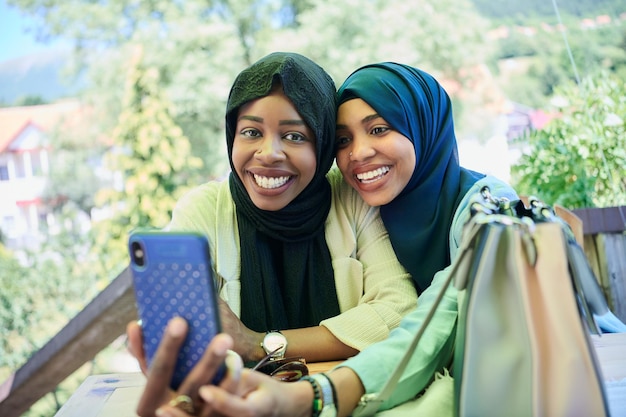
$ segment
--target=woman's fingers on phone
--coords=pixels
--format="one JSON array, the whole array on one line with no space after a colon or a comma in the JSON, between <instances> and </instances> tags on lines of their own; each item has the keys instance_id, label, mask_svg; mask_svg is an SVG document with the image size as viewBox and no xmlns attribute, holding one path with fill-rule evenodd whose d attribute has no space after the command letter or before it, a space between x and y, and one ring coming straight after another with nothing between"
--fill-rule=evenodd
<instances>
[{"instance_id":1,"label":"woman's fingers on phone","mask_svg":"<svg viewBox=\"0 0 626 417\"><path fill-rule=\"evenodd\" d=\"M170 399L171 393L169 386L175 367L179 351L185 339L188 327L186 321L180 317L175 317L169 321L163 336L147 373L147 381L136 412L141 416L146 415L153 415L155 410L162 404Z\"/></svg>"},{"instance_id":2,"label":"woman's fingers on phone","mask_svg":"<svg viewBox=\"0 0 626 417\"><path fill-rule=\"evenodd\" d=\"M232 350L228 350L227 355L225 359L226 370L226 374L219 385L222 388L231 393L235 393L238 389L242 371L244 366L241 356Z\"/></svg>"},{"instance_id":3,"label":"woman's fingers on phone","mask_svg":"<svg viewBox=\"0 0 626 417\"><path fill-rule=\"evenodd\" d=\"M137 321L133 321L128 323L126 331L128 343L127 347L129 351L137 360L139 364L141 370L145 375L147 372L147 365L145 357L145 353L143 349L143 340L141 326Z\"/></svg>"},{"instance_id":4,"label":"woman's fingers on phone","mask_svg":"<svg viewBox=\"0 0 626 417\"><path fill-rule=\"evenodd\" d=\"M179 392L186 394L194 398L198 398L198 389L203 385L214 382L216 378L222 379L226 371L224 364L229 351L233 344L233 340L228 334L220 333L212 339L199 362L194 367L179 388Z\"/></svg>"},{"instance_id":5,"label":"woman's fingers on phone","mask_svg":"<svg viewBox=\"0 0 626 417\"><path fill-rule=\"evenodd\" d=\"M198 385L199 382L204 381L212 375L201 376L201 370L205 370L208 368L193 368L198 369L196 374L190 373L186 386L184 382L179 392L194 392L193 395L189 393L190 397L195 397L194 406L195 417L226 417L227 415L218 412L214 409L213 405L203 401L199 393L203 386L208 385ZM236 393L240 387L240 383L243 367L243 360L237 353L227 348L224 361L225 367L225 375L219 384L220 389L232 394ZM215 352L221 352L223 348L233 343L227 337L223 341L224 334L216 336L218 339L213 346L208 346L207 351L215 350L204 357L211 361L219 360L222 354L215 355ZM182 417L182 414L172 414L172 417ZM212 380L208 386L212 386ZM237 413L235 416L240 417Z\"/></svg>"}]
</instances>

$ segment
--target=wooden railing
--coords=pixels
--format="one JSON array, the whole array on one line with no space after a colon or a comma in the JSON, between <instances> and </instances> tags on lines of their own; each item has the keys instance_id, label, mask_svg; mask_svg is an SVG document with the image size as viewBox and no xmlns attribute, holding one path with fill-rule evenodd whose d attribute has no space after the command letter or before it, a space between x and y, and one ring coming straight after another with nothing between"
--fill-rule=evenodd
<instances>
[{"instance_id":1,"label":"wooden railing","mask_svg":"<svg viewBox=\"0 0 626 417\"><path fill-rule=\"evenodd\" d=\"M126 269L106 288L95 298L56 335L0 386L0 417L18 417L45 395L50 392L66 378L91 359L119 336L124 334L127 323L137 318L130 271Z\"/></svg>"},{"instance_id":2,"label":"wooden railing","mask_svg":"<svg viewBox=\"0 0 626 417\"><path fill-rule=\"evenodd\" d=\"M616 206L618 207L576 209L572 211L581 219L584 226L584 249L591 266L595 273L608 301L609 306L618 318L626 323L626 206Z\"/></svg>"}]
</instances>

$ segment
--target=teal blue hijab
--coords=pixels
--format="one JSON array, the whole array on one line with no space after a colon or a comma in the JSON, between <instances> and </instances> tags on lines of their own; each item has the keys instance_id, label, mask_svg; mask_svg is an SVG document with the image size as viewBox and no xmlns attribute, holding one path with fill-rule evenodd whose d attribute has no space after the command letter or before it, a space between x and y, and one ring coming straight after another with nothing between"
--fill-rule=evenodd
<instances>
[{"instance_id":1,"label":"teal blue hijab","mask_svg":"<svg viewBox=\"0 0 626 417\"><path fill-rule=\"evenodd\" d=\"M410 272L419 294L429 286L435 273L450 265L449 235L452 219L461 200L471 186L484 175L462 168L459 164L457 145L454 129L451 101L442 86L430 75L416 68L396 63L386 62L362 67L352 73L338 90L338 104L356 98L364 100L397 131L408 138L413 144L416 156L416 165L410 181L398 197L388 204L380 207L380 213L399 261Z\"/></svg>"}]
</instances>

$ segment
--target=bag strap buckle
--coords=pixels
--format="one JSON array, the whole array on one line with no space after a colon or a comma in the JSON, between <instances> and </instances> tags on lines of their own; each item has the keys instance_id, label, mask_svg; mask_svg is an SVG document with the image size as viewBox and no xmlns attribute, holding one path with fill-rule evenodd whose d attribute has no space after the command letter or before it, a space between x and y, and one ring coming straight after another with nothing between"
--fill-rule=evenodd
<instances>
[{"instance_id":1,"label":"bag strap buckle","mask_svg":"<svg viewBox=\"0 0 626 417\"><path fill-rule=\"evenodd\" d=\"M373 416L378 410L383 401L380 397L379 393L369 393L362 396L357 406L351 415L353 417L366 417Z\"/></svg>"}]
</instances>

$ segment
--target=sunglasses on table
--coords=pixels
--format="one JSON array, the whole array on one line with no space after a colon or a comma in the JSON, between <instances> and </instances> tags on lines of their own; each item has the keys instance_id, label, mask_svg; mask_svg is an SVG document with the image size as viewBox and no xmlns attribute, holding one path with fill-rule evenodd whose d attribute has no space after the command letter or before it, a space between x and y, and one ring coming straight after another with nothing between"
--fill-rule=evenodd
<instances>
[{"instance_id":1,"label":"sunglasses on table","mask_svg":"<svg viewBox=\"0 0 626 417\"><path fill-rule=\"evenodd\" d=\"M298 357L293 357L278 359L272 359L272 355L276 353L280 347L267 355L251 369L261 372L281 381L286 382L293 382L297 381L304 376L310 374L304 358Z\"/></svg>"}]
</instances>

